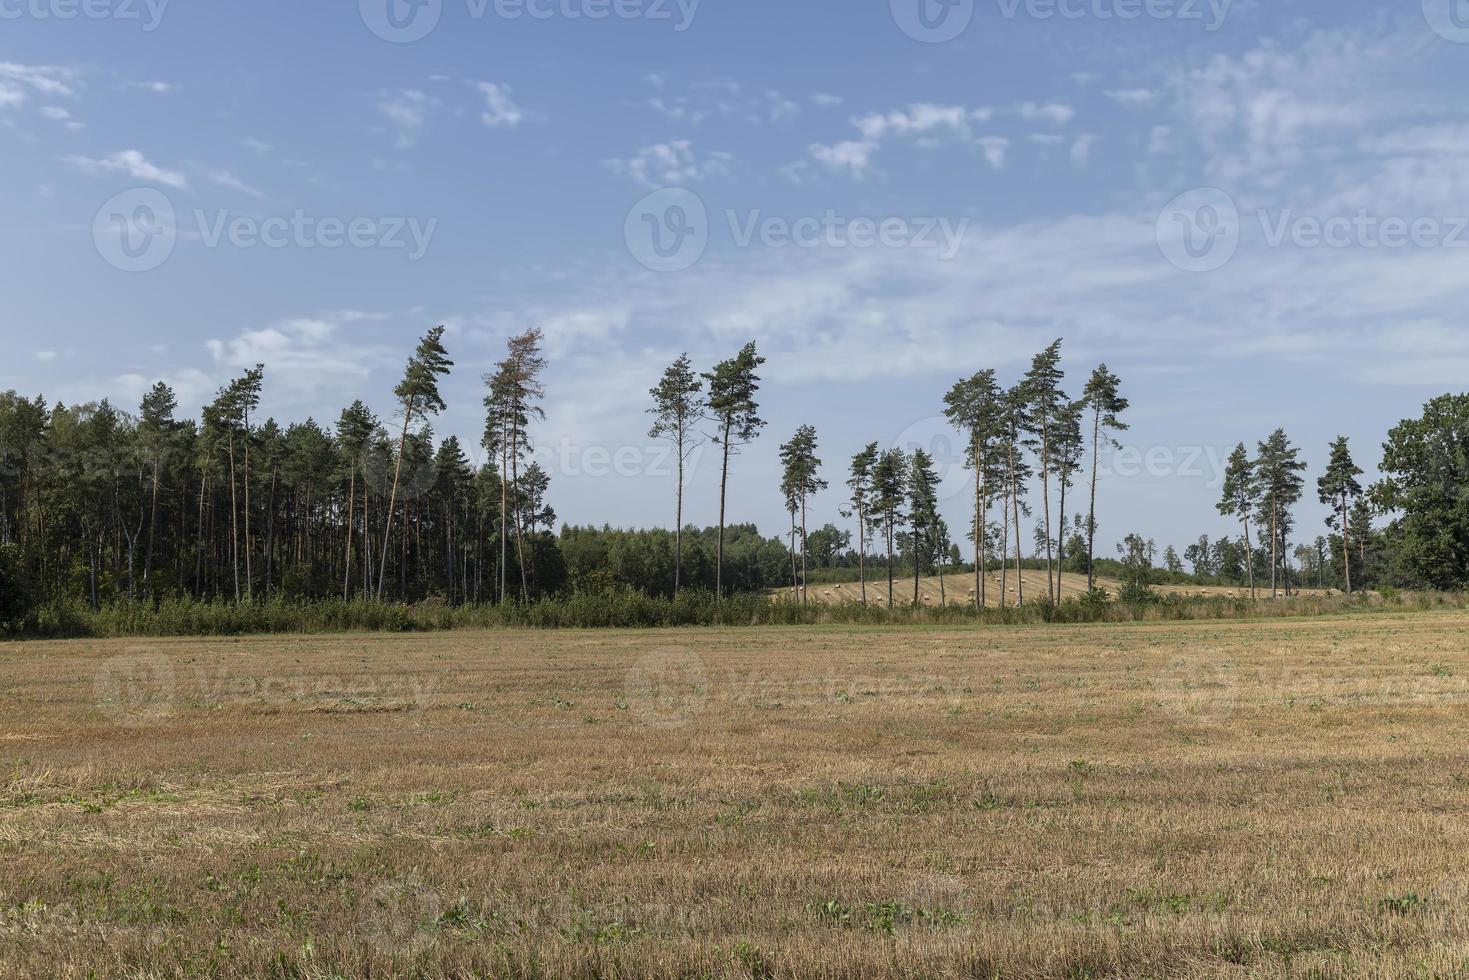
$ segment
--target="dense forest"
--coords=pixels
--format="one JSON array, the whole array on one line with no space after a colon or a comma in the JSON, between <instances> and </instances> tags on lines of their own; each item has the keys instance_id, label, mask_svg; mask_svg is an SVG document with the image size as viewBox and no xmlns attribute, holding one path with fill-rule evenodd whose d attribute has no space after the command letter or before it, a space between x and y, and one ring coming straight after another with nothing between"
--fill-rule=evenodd
<instances>
[{"instance_id":1,"label":"dense forest","mask_svg":"<svg viewBox=\"0 0 1469 980\"><path fill-rule=\"evenodd\" d=\"M1332 515L1321 533L1300 532L1292 515L1307 491L1306 462L1283 430L1231 454L1217 511L1240 525L1238 537L1202 537L1180 550L1132 533L1107 557L1096 554L1098 459L1127 426L1120 380L1103 365L1093 369L1076 398L1065 393L1061 341L1050 344L1009 388L989 369L956 383L943 400L947 418L963 436L974 488L971 523L956 534L939 514L935 461L921 448L862 447L841 473L840 521L813 526L811 512L831 487L814 426L801 425L781 448L781 496L791 519L775 538L729 516L726 489L742 448L761 436L759 357L754 343L702 374L683 356L663 372L650 392L650 436L669 440L680 467L668 494L677 519L672 530L628 530L563 523L547 502L551 476L531 458L537 423L545 419L542 338L536 329L508 340L505 358L484 379L484 465L473 466L457 437L434 440L432 421L445 407L438 383L454 367L435 327L410 356L390 410L380 417L358 400L330 425L258 417L267 368L257 365L223 387L196 419L183 416L173 391L160 381L132 412L103 401L71 406L0 393L0 625L15 628L36 608L64 601L91 605L181 598L246 603L268 597L479 604L526 603L541 597L627 588L658 597L693 588L721 596L785 588L804 601L809 583L976 570L976 562L961 563L960 540L991 571L1045 568L1047 589L1015 600L1058 604L1063 576L1115 575L1135 599L1164 581L1230 584L1277 596L1295 588L1464 587L1469 578L1469 396L1443 396L1388 433L1379 483L1365 488L1346 438L1330 445L1315 490ZM718 526L700 530L683 522L684 464L704 442L717 449L721 476ZM976 575L975 603L985 602L986 580Z\"/></svg>"}]
</instances>

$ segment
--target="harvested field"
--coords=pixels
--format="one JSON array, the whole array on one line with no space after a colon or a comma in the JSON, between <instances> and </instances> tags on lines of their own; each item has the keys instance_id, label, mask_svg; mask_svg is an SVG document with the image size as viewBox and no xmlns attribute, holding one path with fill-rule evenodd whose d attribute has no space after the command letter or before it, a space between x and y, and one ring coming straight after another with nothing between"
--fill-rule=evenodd
<instances>
[{"instance_id":1,"label":"harvested field","mask_svg":"<svg viewBox=\"0 0 1469 980\"><path fill-rule=\"evenodd\" d=\"M0 644L0 851L0 976L551 977L1462 977L1469 952L1469 616L1433 613L1192 624L972 629L825 628L602 633L596 632Z\"/></svg>"}]
</instances>

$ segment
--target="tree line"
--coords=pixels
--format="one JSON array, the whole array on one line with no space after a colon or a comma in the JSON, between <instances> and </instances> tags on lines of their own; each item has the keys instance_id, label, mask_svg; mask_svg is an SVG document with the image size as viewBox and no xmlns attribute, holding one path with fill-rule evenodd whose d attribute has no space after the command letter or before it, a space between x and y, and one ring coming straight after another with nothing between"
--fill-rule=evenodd
<instances>
[{"instance_id":1,"label":"tree line","mask_svg":"<svg viewBox=\"0 0 1469 980\"><path fill-rule=\"evenodd\" d=\"M940 513L936 462L926 450L864 445L845 466L840 514L847 527L812 526L811 515L830 486L815 426L801 424L781 446L778 493L790 518L782 541L729 519L731 477L744 450L762 435L760 357L754 342L703 372L684 354L665 370L650 391L651 437L669 440L678 463L670 532L563 526L547 501L551 476L532 458L536 427L546 419L543 338L537 329L508 339L504 356L484 378L483 463L474 466L456 436L435 441L432 422L446 408L439 384L452 369L440 326L425 333L408 359L386 419L359 400L343 409L331 429L312 419L282 425L258 412L267 369L257 364L221 388L195 419L180 417L176 394L161 381L145 394L135 414L101 401L71 406L0 393L0 593L41 602L81 598L91 604L174 596L247 602L259 596L518 604L563 590L629 586L660 596L695 587L720 595L788 586L806 602L814 571L852 568L864 603L874 566L880 565L894 604L899 571L913 575L915 602L922 574L961 567L958 542ZM1230 456L1218 512L1241 522L1241 539L1202 540L1163 558L1166 575L1184 575L1185 559L1200 579L1237 579L1257 593L1267 578L1272 596L1311 584L1352 589L1392 583L1457 589L1469 582L1469 396L1445 396L1388 434L1380 482L1366 489L1345 437L1334 442L1316 491L1330 510L1329 534L1291 545L1307 464L1282 430ZM1099 459L1127 427L1121 381L1103 364L1093 369L1075 396L1067 394L1059 339L1006 386L988 368L954 383L943 398L944 416L961 433L975 497L963 537L972 543L975 606L989 601L986 569L1001 574L999 605L1026 603L1024 568L1045 569L1044 602L1056 605L1068 572L1095 588ZM706 531L685 526L686 465L704 442L719 449L719 523ZM1119 547L1119 568L1155 564L1155 549L1140 537Z\"/></svg>"}]
</instances>

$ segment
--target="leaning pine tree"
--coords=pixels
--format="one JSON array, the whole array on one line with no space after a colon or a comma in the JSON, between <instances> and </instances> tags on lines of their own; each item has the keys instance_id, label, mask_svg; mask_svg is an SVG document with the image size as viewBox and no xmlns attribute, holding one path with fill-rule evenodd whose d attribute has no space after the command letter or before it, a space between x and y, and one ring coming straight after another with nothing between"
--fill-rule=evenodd
<instances>
[{"instance_id":1,"label":"leaning pine tree","mask_svg":"<svg viewBox=\"0 0 1469 980\"><path fill-rule=\"evenodd\" d=\"M414 419L437 413L447 408L438 389L439 378L448 374L453 362L448 359L442 340L446 328L439 326L428 331L407 363L403 379L394 389L403 421L386 515L377 590L378 600L383 598L396 499L410 427Z\"/></svg>"},{"instance_id":2,"label":"leaning pine tree","mask_svg":"<svg viewBox=\"0 0 1469 980\"><path fill-rule=\"evenodd\" d=\"M1128 426L1120 420L1119 415L1129 407L1129 401L1120 395L1120 379L1111 373L1106 365L1102 364L1095 369L1083 391L1082 402L1084 409L1090 413L1092 435L1090 493L1090 501L1087 524L1088 592L1095 589L1094 559L1095 555L1096 509L1099 451L1104 438L1115 450L1120 444L1107 433L1127 430Z\"/></svg>"},{"instance_id":3,"label":"leaning pine tree","mask_svg":"<svg viewBox=\"0 0 1469 980\"><path fill-rule=\"evenodd\" d=\"M716 596L723 597L722 580L729 467L731 457L737 454L740 447L753 441L766 423L759 417L756 397L761 382L756 372L765 359L757 354L755 342L750 342L734 357L720 363L710 372L702 376L708 383L708 407L710 416L717 428L713 441L721 447L722 458L718 533L716 555Z\"/></svg>"}]
</instances>

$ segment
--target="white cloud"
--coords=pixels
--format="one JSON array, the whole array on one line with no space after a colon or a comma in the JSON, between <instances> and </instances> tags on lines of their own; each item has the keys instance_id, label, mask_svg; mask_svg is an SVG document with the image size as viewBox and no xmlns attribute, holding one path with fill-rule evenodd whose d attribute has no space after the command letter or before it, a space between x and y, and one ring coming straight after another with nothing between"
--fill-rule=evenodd
<instances>
[{"instance_id":1,"label":"white cloud","mask_svg":"<svg viewBox=\"0 0 1469 980\"><path fill-rule=\"evenodd\" d=\"M822 92L817 92L810 95L810 101L819 107L826 108L830 108L842 105L845 100L839 96Z\"/></svg>"},{"instance_id":2,"label":"white cloud","mask_svg":"<svg viewBox=\"0 0 1469 980\"><path fill-rule=\"evenodd\" d=\"M1006 155L1010 142L1007 138L1000 137L987 137L979 139L978 144L981 148L986 160L994 171L1003 169L1006 159Z\"/></svg>"},{"instance_id":3,"label":"white cloud","mask_svg":"<svg viewBox=\"0 0 1469 980\"><path fill-rule=\"evenodd\" d=\"M605 163L612 172L630 177L640 185L651 188L676 185L711 178L729 176L733 170L734 157L726 152L712 152L700 157L689 140L675 140L643 148L633 159L610 159Z\"/></svg>"},{"instance_id":4,"label":"white cloud","mask_svg":"<svg viewBox=\"0 0 1469 980\"><path fill-rule=\"evenodd\" d=\"M252 151L256 156L261 157L267 156L273 151L273 147L268 143L252 137L242 141L243 145Z\"/></svg>"},{"instance_id":5,"label":"white cloud","mask_svg":"<svg viewBox=\"0 0 1469 980\"><path fill-rule=\"evenodd\" d=\"M136 89L159 95L165 95L173 93L176 89L173 84L161 81L145 81L141 82L128 82L126 88Z\"/></svg>"},{"instance_id":6,"label":"white cloud","mask_svg":"<svg viewBox=\"0 0 1469 980\"><path fill-rule=\"evenodd\" d=\"M1058 126L1065 126L1075 115L1074 109L1067 104L1056 102L1039 103L1028 101L1020 104L1015 110L1022 120L1031 122L1040 121L1046 121Z\"/></svg>"},{"instance_id":7,"label":"white cloud","mask_svg":"<svg viewBox=\"0 0 1469 980\"><path fill-rule=\"evenodd\" d=\"M246 183L229 171L218 170L209 173L209 180L216 185L235 190L257 199L264 199L265 193Z\"/></svg>"},{"instance_id":8,"label":"white cloud","mask_svg":"<svg viewBox=\"0 0 1469 980\"><path fill-rule=\"evenodd\" d=\"M410 147L416 143L430 115L442 109L444 104L438 99L416 89L407 89L394 94L381 97L377 107L396 132L395 145L401 149Z\"/></svg>"},{"instance_id":9,"label":"white cloud","mask_svg":"<svg viewBox=\"0 0 1469 980\"><path fill-rule=\"evenodd\" d=\"M849 173L853 177L863 177L868 172L872 156L878 148L878 144L868 141L845 141L831 145L813 144L807 149L810 157L833 172Z\"/></svg>"},{"instance_id":10,"label":"white cloud","mask_svg":"<svg viewBox=\"0 0 1469 980\"><path fill-rule=\"evenodd\" d=\"M244 330L232 338L209 340L205 345L217 368L220 380L262 362L266 367L265 399L267 405L296 405L333 400L344 404L361 391L373 368L393 364L393 353L380 346L365 342L362 336L342 337L342 328L355 321L342 313L322 316L294 318L264 328Z\"/></svg>"},{"instance_id":11,"label":"white cloud","mask_svg":"<svg viewBox=\"0 0 1469 980\"><path fill-rule=\"evenodd\" d=\"M74 98L79 95L80 75L75 69L51 66L33 66L10 62L0 62L0 89L7 89L11 91L28 90L44 96Z\"/></svg>"},{"instance_id":12,"label":"white cloud","mask_svg":"<svg viewBox=\"0 0 1469 980\"><path fill-rule=\"evenodd\" d=\"M136 180L158 183L171 187L182 189L188 187L188 181L182 174L161 168L148 161L140 151L130 149L116 152L99 159L82 156L72 156L65 158L66 162L88 176L96 176L107 173L124 173Z\"/></svg>"},{"instance_id":13,"label":"white cloud","mask_svg":"<svg viewBox=\"0 0 1469 980\"><path fill-rule=\"evenodd\" d=\"M960 106L920 103L909 106L906 110L899 110L887 113L874 113L852 120L866 142L879 142L890 136L907 136L925 133L935 129L946 129L955 134L962 135L968 132L968 124L971 117L970 110Z\"/></svg>"},{"instance_id":14,"label":"white cloud","mask_svg":"<svg viewBox=\"0 0 1469 980\"><path fill-rule=\"evenodd\" d=\"M486 102L481 117L482 121L491 128L516 128L526 116L510 97L510 86L489 82L481 82L476 86Z\"/></svg>"},{"instance_id":15,"label":"white cloud","mask_svg":"<svg viewBox=\"0 0 1469 980\"><path fill-rule=\"evenodd\" d=\"M1104 93L1108 98L1122 105L1137 107L1151 105L1157 97L1157 93L1149 89L1143 88L1134 88L1136 89L1109 90Z\"/></svg>"},{"instance_id":16,"label":"white cloud","mask_svg":"<svg viewBox=\"0 0 1469 980\"><path fill-rule=\"evenodd\" d=\"M1082 134L1073 142L1070 152L1072 164L1078 169L1086 169L1089 162L1092 147L1099 141L1100 137L1094 134Z\"/></svg>"}]
</instances>

